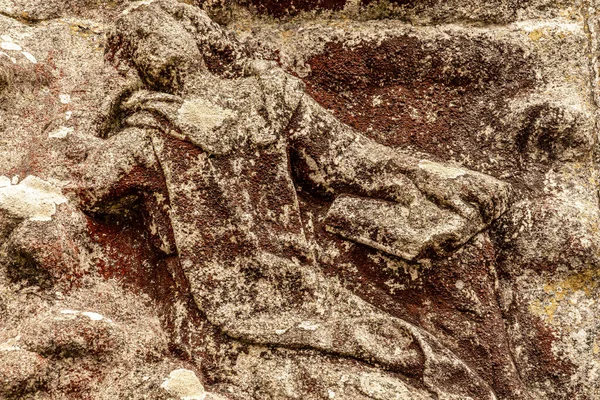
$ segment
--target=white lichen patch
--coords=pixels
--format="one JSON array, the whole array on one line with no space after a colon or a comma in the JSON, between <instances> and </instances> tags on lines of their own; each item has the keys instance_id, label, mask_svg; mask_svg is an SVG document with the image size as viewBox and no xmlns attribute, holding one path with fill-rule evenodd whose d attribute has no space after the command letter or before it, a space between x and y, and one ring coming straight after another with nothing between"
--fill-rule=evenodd
<instances>
[{"instance_id":1,"label":"white lichen patch","mask_svg":"<svg viewBox=\"0 0 600 400\"><path fill-rule=\"evenodd\" d=\"M376 95L372 97L372 106L375 107L379 106L379 105L383 104L383 102L380 95Z\"/></svg>"},{"instance_id":2,"label":"white lichen patch","mask_svg":"<svg viewBox=\"0 0 600 400\"><path fill-rule=\"evenodd\" d=\"M16 64L17 62L15 58L11 56L4 52L1 52L0 50L0 56L8 58L13 64Z\"/></svg>"},{"instance_id":3,"label":"white lichen patch","mask_svg":"<svg viewBox=\"0 0 600 400\"><path fill-rule=\"evenodd\" d=\"M226 119L232 118L236 118L236 112L232 110L223 108L204 99L198 98L199 99L185 100L178 111L178 117L180 122L194 126L204 131L208 131L221 126Z\"/></svg>"},{"instance_id":4,"label":"white lichen patch","mask_svg":"<svg viewBox=\"0 0 600 400\"><path fill-rule=\"evenodd\" d=\"M28 60L32 63L35 64L37 63L37 59L30 53L26 51L22 51L22 55Z\"/></svg>"},{"instance_id":5,"label":"white lichen patch","mask_svg":"<svg viewBox=\"0 0 600 400\"><path fill-rule=\"evenodd\" d=\"M13 42L1 42L0 44L0 48L1 48L4 50L18 51L22 51L22 47L19 45Z\"/></svg>"},{"instance_id":6,"label":"white lichen patch","mask_svg":"<svg viewBox=\"0 0 600 400\"><path fill-rule=\"evenodd\" d=\"M61 139L67 137L68 134L73 132L74 129L71 127L65 127L63 126L49 133L48 137L51 138L57 138Z\"/></svg>"},{"instance_id":7,"label":"white lichen patch","mask_svg":"<svg viewBox=\"0 0 600 400\"><path fill-rule=\"evenodd\" d=\"M60 316L54 318L54 319L59 320L74 320L80 315L80 311L66 309L60 311Z\"/></svg>"},{"instance_id":8,"label":"white lichen patch","mask_svg":"<svg viewBox=\"0 0 600 400\"><path fill-rule=\"evenodd\" d=\"M0 43L0 49L11 51L20 51L22 55L31 63L36 64L38 60L29 52L24 50L21 45L17 44L11 36L7 35L1 35L0 38L1 42ZM16 64L17 60L13 57L4 52L0 52L0 56L5 56L9 58L12 62Z\"/></svg>"},{"instance_id":9,"label":"white lichen patch","mask_svg":"<svg viewBox=\"0 0 600 400\"><path fill-rule=\"evenodd\" d=\"M232 148L233 144L231 135L228 134L224 135L216 134L215 130L219 128L224 124L226 120L233 120L237 118L237 113L233 110L220 107L220 106L202 98L196 98L184 101L177 113L177 125L183 129L188 140L197 146L212 154L227 154Z\"/></svg>"},{"instance_id":10,"label":"white lichen patch","mask_svg":"<svg viewBox=\"0 0 600 400\"><path fill-rule=\"evenodd\" d=\"M10 339L3 343L0 343L0 352L15 351L21 350L21 349L17 344L20 339L20 335Z\"/></svg>"},{"instance_id":11,"label":"white lichen patch","mask_svg":"<svg viewBox=\"0 0 600 400\"><path fill-rule=\"evenodd\" d=\"M71 102L71 98L69 94L60 94L59 97L60 102L63 104L69 104Z\"/></svg>"},{"instance_id":12,"label":"white lichen patch","mask_svg":"<svg viewBox=\"0 0 600 400\"><path fill-rule=\"evenodd\" d=\"M519 21L512 24L514 27L527 33L538 32L544 30L548 32L559 32L564 33L579 34L583 33L583 25L579 22L573 22L562 19L537 19L535 20L531 20Z\"/></svg>"},{"instance_id":13,"label":"white lichen patch","mask_svg":"<svg viewBox=\"0 0 600 400\"><path fill-rule=\"evenodd\" d=\"M5 210L14 215L21 218L25 218L34 221L49 221L56 212L56 205L64 203L68 201L62 194L60 189L48 182L34 176L29 176L17 184L6 185L6 177L0 178L4 185L0 187L0 208Z\"/></svg>"},{"instance_id":14,"label":"white lichen patch","mask_svg":"<svg viewBox=\"0 0 600 400\"><path fill-rule=\"evenodd\" d=\"M113 322L109 319L100 314L95 312L73 310L67 309L62 309L60 313L70 319L74 319L79 316L84 316L88 318L93 321L101 321L103 320L107 322Z\"/></svg>"},{"instance_id":15,"label":"white lichen patch","mask_svg":"<svg viewBox=\"0 0 600 400\"><path fill-rule=\"evenodd\" d=\"M318 323L314 323L310 321L304 321L298 325L298 328L301 329L310 331L314 331L318 329L320 325Z\"/></svg>"},{"instance_id":16,"label":"white lichen patch","mask_svg":"<svg viewBox=\"0 0 600 400\"><path fill-rule=\"evenodd\" d=\"M444 178L450 179L454 179L459 177L465 175L466 171L462 169L448 166L426 160L421 160L418 165L422 169L435 174Z\"/></svg>"},{"instance_id":17,"label":"white lichen patch","mask_svg":"<svg viewBox=\"0 0 600 400\"><path fill-rule=\"evenodd\" d=\"M82 312L81 314L85 316L94 321L99 321L104 319L104 317L100 314L93 312Z\"/></svg>"},{"instance_id":18,"label":"white lichen patch","mask_svg":"<svg viewBox=\"0 0 600 400\"><path fill-rule=\"evenodd\" d=\"M171 372L161 385L161 388L168 392L170 395L179 397L182 400L203 400L206 396L205 390L201 382L193 371L185 369L178 369Z\"/></svg>"}]
</instances>

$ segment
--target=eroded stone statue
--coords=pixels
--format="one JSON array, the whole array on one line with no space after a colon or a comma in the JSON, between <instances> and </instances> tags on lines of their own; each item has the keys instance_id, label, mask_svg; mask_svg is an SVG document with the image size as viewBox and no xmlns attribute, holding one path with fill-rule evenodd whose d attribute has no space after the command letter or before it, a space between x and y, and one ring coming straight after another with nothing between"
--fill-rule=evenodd
<instances>
[{"instance_id":1,"label":"eroded stone statue","mask_svg":"<svg viewBox=\"0 0 600 400\"><path fill-rule=\"evenodd\" d=\"M108 1L0 0L0 399L64 399L69 398L179 400L320 399L481 399L592 400L600 397L600 273L600 208L598 204L598 2L484 0L417 1L127 0Z\"/></svg>"},{"instance_id":2,"label":"eroded stone statue","mask_svg":"<svg viewBox=\"0 0 600 400\"><path fill-rule=\"evenodd\" d=\"M298 203L296 180L303 180L302 189L333 200L326 217L327 229L343 237L409 261L447 255L481 232L508 209L510 186L487 175L430 161L423 157L379 145L338 120L306 94L301 81L280 69L276 63L255 58L200 10L171 1L159 1L130 10L117 23L108 43L115 60L135 66L141 80L115 100L109 120L101 134L106 140L84 163L81 191L82 205L89 213L127 218L130 211L139 206L148 237L160 261L186 285L198 308L214 329L207 329L207 335L217 332L225 334L203 349L237 372L228 378L232 385L251 392L247 378L261 372L256 361L245 361L232 342L272 349L269 356L254 355L259 361L302 365L315 356L325 372L335 370L336 359L361 361L388 375L391 389L377 397L367 383L357 384L366 399L411 393L409 398L457 398L492 399L496 396L485 381L423 329L377 309L320 271L312 238L305 233ZM286 397L285 387L307 378L290 372L283 382L270 382L273 398ZM503 371L509 380L518 380L509 356ZM519 389L511 398L527 398ZM290 358L289 350L303 353Z\"/></svg>"}]
</instances>

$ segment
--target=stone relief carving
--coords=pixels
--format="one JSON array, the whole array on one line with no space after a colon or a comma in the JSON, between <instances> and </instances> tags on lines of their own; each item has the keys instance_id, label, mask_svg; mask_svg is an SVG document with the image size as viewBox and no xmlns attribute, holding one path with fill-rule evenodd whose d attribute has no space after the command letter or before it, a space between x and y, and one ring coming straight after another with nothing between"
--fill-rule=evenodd
<instances>
[{"instance_id":1,"label":"stone relief carving","mask_svg":"<svg viewBox=\"0 0 600 400\"><path fill-rule=\"evenodd\" d=\"M304 232L292 172L335 199L327 217L330 228L348 238L410 260L429 253L437 254L460 246L505 211L510 187L488 176L424 160L381 146L344 125L305 94L301 83L273 63L251 58L205 15L187 7L161 2L134 10L117 23L117 31L111 39L137 68L145 85L115 107L115 115L124 119L120 132L109 132L106 144L87 160L83 203L91 210L114 210L122 194L143 196L147 228L155 237L156 247L186 277L194 300L209 321L229 337L249 343L290 348L313 348L326 353L379 363L390 370L411 374L420 369L424 385L440 395L469 394L481 398L493 396L485 383L427 333L399 319L388 316L342 288L319 272L313 248ZM452 381L462 375L460 388ZM289 153L298 155L292 165Z\"/></svg>"},{"instance_id":2,"label":"stone relief carving","mask_svg":"<svg viewBox=\"0 0 600 400\"><path fill-rule=\"evenodd\" d=\"M110 22L97 78L107 89L89 97L103 101L92 118L70 109L71 95L59 94L61 118L45 122L41 130L53 143L65 143L49 152L60 161L52 173L0 179L0 219L2 279L0 283L0 395L9 398L181 398L524 399L595 398L595 322L591 300L596 289L594 229L598 220L593 92L582 95L547 78L572 66L536 68L549 55L542 49L531 55L510 30L492 34L482 28L449 26L435 31L382 21L380 27L311 28L327 42L317 46L299 29L292 44L265 39L273 26L260 26L242 42L199 7L171 0L134 2ZM17 108L28 102L18 85L53 89L56 72L6 35L1 39L33 57L3 59L1 94ZM17 171L39 171L26 156ZM592 73L583 57L580 70ZM570 37L562 30L552 40ZM46 82L37 77L48 67Z\"/></svg>"}]
</instances>

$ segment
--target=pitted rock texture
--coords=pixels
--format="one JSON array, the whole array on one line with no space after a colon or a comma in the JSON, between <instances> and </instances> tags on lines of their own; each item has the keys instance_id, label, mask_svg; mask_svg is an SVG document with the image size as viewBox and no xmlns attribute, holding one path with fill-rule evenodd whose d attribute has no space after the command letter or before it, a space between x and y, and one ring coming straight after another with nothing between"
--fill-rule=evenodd
<instances>
[{"instance_id":1,"label":"pitted rock texture","mask_svg":"<svg viewBox=\"0 0 600 400\"><path fill-rule=\"evenodd\" d=\"M69 1L0 0L0 399L504 399L593 399L600 398L599 275L598 78L598 5L591 1L320 1L217 0Z\"/></svg>"}]
</instances>

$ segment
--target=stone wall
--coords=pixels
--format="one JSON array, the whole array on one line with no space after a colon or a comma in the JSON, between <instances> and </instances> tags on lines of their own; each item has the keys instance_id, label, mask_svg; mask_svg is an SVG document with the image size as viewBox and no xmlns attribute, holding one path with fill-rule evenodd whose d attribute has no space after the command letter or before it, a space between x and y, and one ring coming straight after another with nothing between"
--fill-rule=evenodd
<instances>
[{"instance_id":1,"label":"stone wall","mask_svg":"<svg viewBox=\"0 0 600 400\"><path fill-rule=\"evenodd\" d=\"M598 168L598 6L594 0L425 0L304 0L108 1L0 0L0 399L581 399L600 399L600 305L600 198Z\"/></svg>"}]
</instances>

